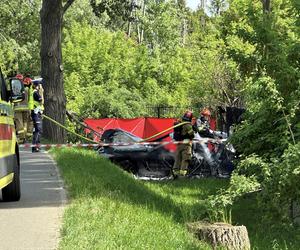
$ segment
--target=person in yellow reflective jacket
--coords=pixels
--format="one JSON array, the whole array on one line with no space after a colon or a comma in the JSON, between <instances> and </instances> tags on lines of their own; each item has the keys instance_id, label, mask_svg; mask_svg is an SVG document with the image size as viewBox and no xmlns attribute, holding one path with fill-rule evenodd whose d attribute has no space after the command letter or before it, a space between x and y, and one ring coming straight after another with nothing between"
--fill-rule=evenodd
<instances>
[{"instance_id":1,"label":"person in yellow reflective jacket","mask_svg":"<svg viewBox=\"0 0 300 250\"><path fill-rule=\"evenodd\" d=\"M18 74L14 77L22 81L24 85L24 99L23 101L14 103L14 108L15 114L14 118L16 126L16 129L18 140L24 141L28 140L27 139L31 134L28 132L32 130L32 120L31 122L30 112L32 108L30 106L30 101L32 98L32 81L30 77L26 77L24 78L22 74Z\"/></svg>"},{"instance_id":2,"label":"person in yellow reflective jacket","mask_svg":"<svg viewBox=\"0 0 300 250\"><path fill-rule=\"evenodd\" d=\"M43 82L44 82L42 78L38 78L40 79L36 79L32 81L35 86L39 86L37 88L39 94L42 99L40 103L41 109L44 110L44 95Z\"/></svg>"},{"instance_id":3,"label":"person in yellow reflective jacket","mask_svg":"<svg viewBox=\"0 0 300 250\"><path fill-rule=\"evenodd\" d=\"M193 117L193 113L190 111L186 111L183 116L182 118L182 122L189 122L179 127L181 129L180 130L179 134L175 140L180 141L186 141L186 143L178 144L176 149L175 156L175 162L173 167L174 175L177 176L185 176L187 173L188 167L190 163L192 156L192 141L191 141L194 137L194 133L193 128L191 122Z\"/></svg>"}]
</instances>

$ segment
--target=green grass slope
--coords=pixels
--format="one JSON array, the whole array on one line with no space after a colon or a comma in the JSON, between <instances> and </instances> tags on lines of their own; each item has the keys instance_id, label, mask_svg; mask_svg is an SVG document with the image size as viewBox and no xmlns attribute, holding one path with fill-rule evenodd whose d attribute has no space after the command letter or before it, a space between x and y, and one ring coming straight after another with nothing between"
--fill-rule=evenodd
<instances>
[{"instance_id":1,"label":"green grass slope","mask_svg":"<svg viewBox=\"0 0 300 250\"><path fill-rule=\"evenodd\" d=\"M110 162L91 151L75 149L58 149L53 152L69 192L71 201L66 210L64 215L60 249L210 249L207 245L197 240L187 231L186 223L209 218L204 204L207 196L215 194L220 188L225 188L229 181L224 180L211 179L189 180L182 180L159 182L145 182L134 179L130 174L126 173ZM262 225L261 220L263 213L258 209L256 200L252 197L240 200L233 208L232 217L233 223L247 226L253 249L298 249L298 234L293 231L274 230L268 227L266 228Z\"/></svg>"}]
</instances>

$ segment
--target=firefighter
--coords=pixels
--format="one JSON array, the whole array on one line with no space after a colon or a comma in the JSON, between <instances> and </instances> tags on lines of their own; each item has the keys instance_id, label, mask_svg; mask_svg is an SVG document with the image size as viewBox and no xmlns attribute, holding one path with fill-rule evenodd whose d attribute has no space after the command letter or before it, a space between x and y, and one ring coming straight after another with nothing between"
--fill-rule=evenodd
<instances>
[{"instance_id":1,"label":"firefighter","mask_svg":"<svg viewBox=\"0 0 300 250\"><path fill-rule=\"evenodd\" d=\"M203 108L205 109L200 110L200 115L196 122L194 126L194 130L200 135L200 137L210 138L214 138L214 136L213 132L210 128L210 123L211 113L209 109L207 108Z\"/></svg>"},{"instance_id":2,"label":"firefighter","mask_svg":"<svg viewBox=\"0 0 300 250\"><path fill-rule=\"evenodd\" d=\"M43 97L39 94L41 93L40 88L41 88L40 84L41 83L37 81L33 81L33 92L32 97L33 103L33 108L31 111L31 116L33 123L33 133L32 144L35 145L39 144L42 131L42 122L43 102ZM39 148L37 147L33 147L31 152L39 152Z\"/></svg>"},{"instance_id":3,"label":"firefighter","mask_svg":"<svg viewBox=\"0 0 300 250\"><path fill-rule=\"evenodd\" d=\"M182 122L189 122L185 124L176 128L174 128L174 139L177 141L191 140L186 143L184 143L178 144L176 149L175 156L175 162L173 168L173 169L175 176L185 176L187 173L188 167L192 157L192 141L191 141L194 137L194 133L193 128L191 122L193 117L193 113L190 111L186 111L183 116L182 118Z\"/></svg>"},{"instance_id":4,"label":"firefighter","mask_svg":"<svg viewBox=\"0 0 300 250\"><path fill-rule=\"evenodd\" d=\"M215 139L216 137L214 131L210 129L210 125L211 113L209 109L208 108L204 108L200 110L200 116L197 120L194 129L197 133L195 137L196 140L200 140L200 141L196 146L198 152L201 152L201 154L203 158L210 168L212 177L213 176L215 176L219 173L217 173L219 166L219 164L216 158L216 153L218 152L217 150L222 150L224 146L225 145L219 144L218 145L219 149L217 147L216 149L216 144L209 142L207 142L203 141L203 138L211 138Z\"/></svg>"},{"instance_id":5,"label":"firefighter","mask_svg":"<svg viewBox=\"0 0 300 250\"><path fill-rule=\"evenodd\" d=\"M15 119L16 128L17 134L19 140L26 141L27 137L31 135L28 131L31 131L32 125L30 114L31 109L30 104L30 100L32 95L32 91L31 84L32 86L32 81L30 77L26 77L24 78L22 74L18 74L14 77L22 81L24 85L24 98L25 99L20 102L14 103Z\"/></svg>"}]
</instances>

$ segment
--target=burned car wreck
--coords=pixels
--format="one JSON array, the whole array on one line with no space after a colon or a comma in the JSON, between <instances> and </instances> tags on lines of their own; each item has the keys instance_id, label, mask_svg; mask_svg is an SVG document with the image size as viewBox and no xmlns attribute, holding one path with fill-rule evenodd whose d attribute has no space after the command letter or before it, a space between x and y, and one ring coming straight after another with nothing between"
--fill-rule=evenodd
<instances>
[{"instance_id":1,"label":"burned car wreck","mask_svg":"<svg viewBox=\"0 0 300 250\"><path fill-rule=\"evenodd\" d=\"M102 134L101 141L109 145L101 146L97 149L98 153L112 161L126 171L133 173L137 178L154 179L172 178L173 174L172 167L174 163L174 153L168 150L166 145L173 143L172 141L162 141L167 137L165 136L157 139L153 142L146 143L142 143L143 139L121 129L108 129ZM206 177L213 176L227 178L229 177L233 169L232 159L234 158L234 151L229 148L224 142L216 143L212 144L211 140L196 139L193 143L193 156L188 171L188 177ZM207 146L210 142L211 146Z\"/></svg>"},{"instance_id":2,"label":"burned car wreck","mask_svg":"<svg viewBox=\"0 0 300 250\"><path fill-rule=\"evenodd\" d=\"M136 176L143 176L156 177L160 178L171 175L171 170L174 160L174 155L163 147L162 145L151 145L139 144L142 140L142 139L130 133L120 129L109 129L104 132L100 140L104 143L120 144L124 143L130 145L116 145L100 147L98 148L98 152L105 157L109 158L113 162L120 166L125 170L132 173Z\"/></svg>"}]
</instances>

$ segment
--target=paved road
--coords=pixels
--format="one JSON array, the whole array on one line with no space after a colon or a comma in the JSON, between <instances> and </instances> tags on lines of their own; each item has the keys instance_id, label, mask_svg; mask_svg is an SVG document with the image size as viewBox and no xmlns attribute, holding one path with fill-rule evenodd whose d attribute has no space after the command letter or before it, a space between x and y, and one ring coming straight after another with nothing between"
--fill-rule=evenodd
<instances>
[{"instance_id":1,"label":"paved road","mask_svg":"<svg viewBox=\"0 0 300 250\"><path fill-rule=\"evenodd\" d=\"M0 250L40 250L57 249L59 237L59 233L64 206L66 203L66 193L54 163L47 153L32 153L28 151L21 151L21 184L22 192L20 202L5 203L0 201Z\"/></svg>"}]
</instances>

